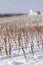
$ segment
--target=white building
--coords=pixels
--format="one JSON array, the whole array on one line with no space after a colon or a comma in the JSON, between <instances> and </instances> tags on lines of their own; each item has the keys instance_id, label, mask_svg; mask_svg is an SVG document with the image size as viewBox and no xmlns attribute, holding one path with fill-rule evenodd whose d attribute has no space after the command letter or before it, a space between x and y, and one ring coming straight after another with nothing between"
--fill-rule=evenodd
<instances>
[{"instance_id":1,"label":"white building","mask_svg":"<svg viewBox=\"0 0 43 65\"><path fill-rule=\"evenodd\" d=\"M37 15L37 12L34 12L32 9L29 11L29 15Z\"/></svg>"}]
</instances>

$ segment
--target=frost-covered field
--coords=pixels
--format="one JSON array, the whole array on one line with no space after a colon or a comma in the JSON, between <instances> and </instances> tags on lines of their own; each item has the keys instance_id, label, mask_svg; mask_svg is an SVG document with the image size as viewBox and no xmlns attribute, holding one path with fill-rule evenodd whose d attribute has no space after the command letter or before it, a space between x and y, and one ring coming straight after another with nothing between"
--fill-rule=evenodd
<instances>
[{"instance_id":1,"label":"frost-covered field","mask_svg":"<svg viewBox=\"0 0 43 65\"><path fill-rule=\"evenodd\" d=\"M35 15L37 16L33 15L35 16L31 15L33 16L29 15L31 16L27 15L20 15L22 16L18 16L6 17L0 18L0 65L43 65L43 15Z\"/></svg>"},{"instance_id":2,"label":"frost-covered field","mask_svg":"<svg viewBox=\"0 0 43 65\"><path fill-rule=\"evenodd\" d=\"M28 58L25 58L22 51L21 50L19 54L19 50L16 48L13 52L12 56L11 57L9 56L0 56L0 65L43 65L43 51L39 50L34 51L35 54L33 58L32 59L32 55L31 51L26 51L26 57ZM28 50L29 50L29 49L28 48Z\"/></svg>"},{"instance_id":3,"label":"frost-covered field","mask_svg":"<svg viewBox=\"0 0 43 65\"><path fill-rule=\"evenodd\" d=\"M25 51L26 59L22 50L22 47L15 47L14 43L15 44L14 42L12 42L14 46L12 47L12 51L11 55L8 55L8 56L4 54L3 49L1 53L0 51L1 54L0 55L0 65L43 65L43 54L42 45L40 44L39 46L41 47L39 48L36 41L34 41L34 57L31 50L31 42L27 42L30 44L27 44L27 48L26 49L24 44L24 47L23 47ZM31 41L31 40L30 39L30 41Z\"/></svg>"}]
</instances>

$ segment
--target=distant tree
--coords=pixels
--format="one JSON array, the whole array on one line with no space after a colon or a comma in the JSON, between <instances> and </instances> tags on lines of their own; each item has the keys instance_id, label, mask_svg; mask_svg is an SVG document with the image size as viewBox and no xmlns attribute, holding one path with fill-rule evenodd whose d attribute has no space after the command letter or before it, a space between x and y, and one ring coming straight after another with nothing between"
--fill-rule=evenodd
<instances>
[{"instance_id":1,"label":"distant tree","mask_svg":"<svg viewBox=\"0 0 43 65\"><path fill-rule=\"evenodd\" d=\"M39 11L37 11L37 14L40 15L42 13Z\"/></svg>"}]
</instances>

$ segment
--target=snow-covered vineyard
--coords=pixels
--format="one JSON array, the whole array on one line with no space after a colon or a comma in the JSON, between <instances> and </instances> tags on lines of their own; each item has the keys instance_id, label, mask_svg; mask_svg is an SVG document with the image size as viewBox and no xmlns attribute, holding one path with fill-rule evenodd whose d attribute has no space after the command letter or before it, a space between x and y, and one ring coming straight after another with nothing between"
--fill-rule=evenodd
<instances>
[{"instance_id":1,"label":"snow-covered vineyard","mask_svg":"<svg viewBox=\"0 0 43 65\"><path fill-rule=\"evenodd\" d=\"M37 14L33 15L26 14L22 15L9 17L4 17L0 18L0 65L43 65L43 15L42 14L38 15L39 14L35 15Z\"/></svg>"}]
</instances>

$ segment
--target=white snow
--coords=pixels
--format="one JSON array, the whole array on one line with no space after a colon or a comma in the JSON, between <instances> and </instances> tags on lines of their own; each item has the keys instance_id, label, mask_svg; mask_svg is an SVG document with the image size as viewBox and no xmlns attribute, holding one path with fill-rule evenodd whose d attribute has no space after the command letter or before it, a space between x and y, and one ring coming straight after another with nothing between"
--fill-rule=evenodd
<instances>
[{"instance_id":1,"label":"white snow","mask_svg":"<svg viewBox=\"0 0 43 65\"><path fill-rule=\"evenodd\" d=\"M27 53L30 51L25 52L28 54L26 54L27 58L25 60L25 58L21 49L20 48L21 52L19 54L18 49L16 49L16 50L12 52L12 56L11 57L9 56L0 56L0 65L43 65L43 55L40 50L40 53L42 54L38 55L37 56L38 52L33 53L35 54L33 58L32 55L32 53ZM43 51L42 50L42 52L43 52Z\"/></svg>"}]
</instances>

